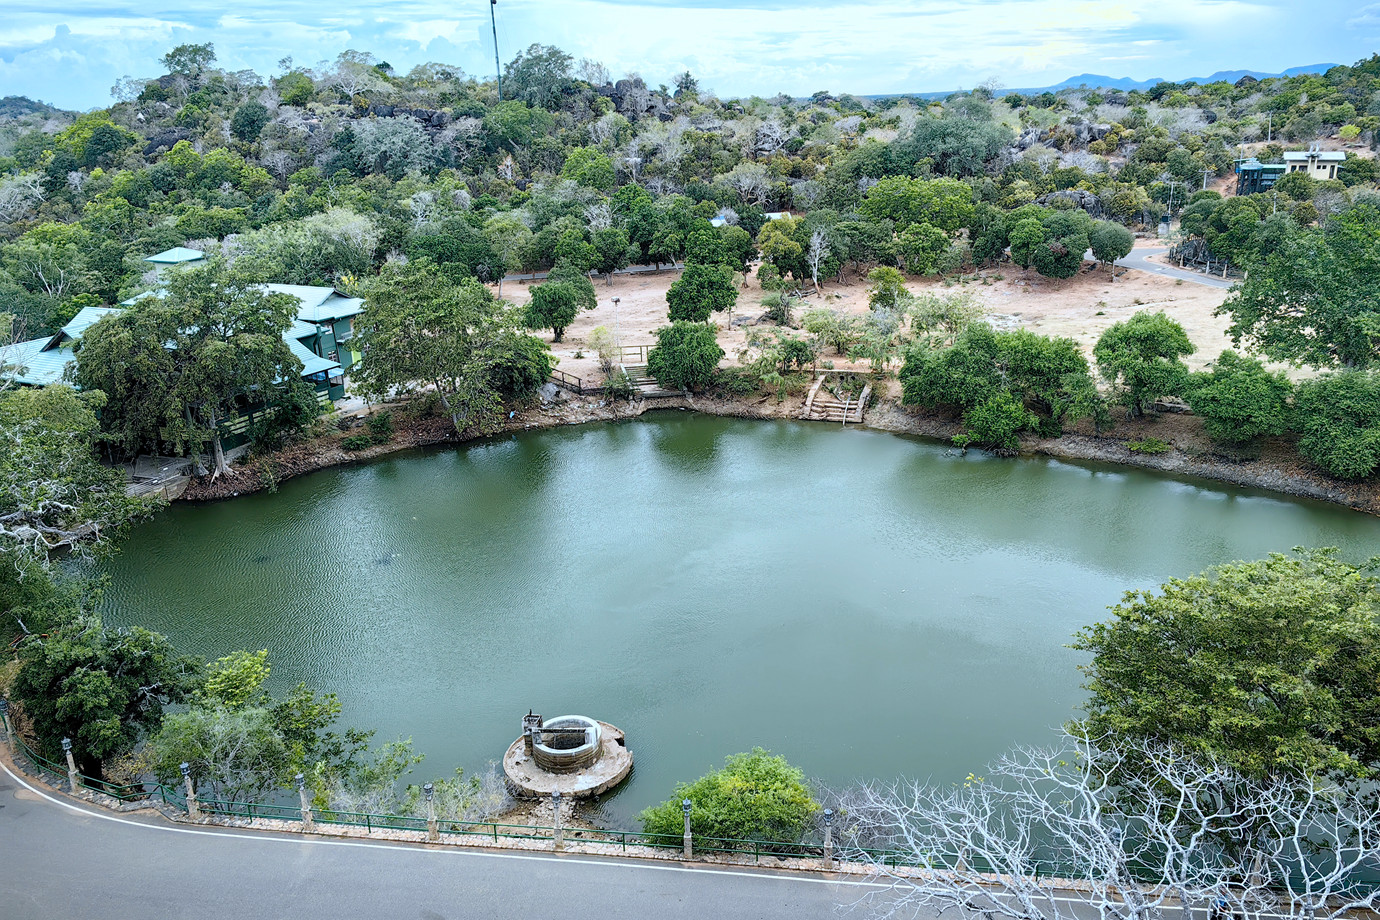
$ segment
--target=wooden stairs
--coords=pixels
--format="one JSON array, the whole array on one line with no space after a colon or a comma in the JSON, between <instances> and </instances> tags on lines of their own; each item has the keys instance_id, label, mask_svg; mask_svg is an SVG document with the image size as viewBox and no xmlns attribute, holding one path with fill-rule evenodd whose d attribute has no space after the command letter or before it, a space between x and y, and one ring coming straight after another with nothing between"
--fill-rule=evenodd
<instances>
[{"instance_id":1,"label":"wooden stairs","mask_svg":"<svg viewBox=\"0 0 1380 920\"><path fill-rule=\"evenodd\" d=\"M800 416L802 419L835 422L845 425L849 423L861 424L864 418L864 414L871 392L871 384L865 385L860 395L856 397L846 394L842 396L823 387L827 376L819 376L807 396Z\"/></svg>"},{"instance_id":2,"label":"wooden stairs","mask_svg":"<svg viewBox=\"0 0 1380 920\"><path fill-rule=\"evenodd\" d=\"M685 395L681 391L664 389L648 373L647 364L636 364L620 365L634 387L642 398L656 398Z\"/></svg>"}]
</instances>

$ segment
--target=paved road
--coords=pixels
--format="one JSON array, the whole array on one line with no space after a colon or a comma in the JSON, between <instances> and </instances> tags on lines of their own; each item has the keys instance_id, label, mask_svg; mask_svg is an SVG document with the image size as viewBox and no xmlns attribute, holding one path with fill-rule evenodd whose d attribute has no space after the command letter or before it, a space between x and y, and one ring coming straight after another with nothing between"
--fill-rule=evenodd
<instances>
[{"instance_id":1,"label":"paved road","mask_svg":"<svg viewBox=\"0 0 1380 920\"><path fill-rule=\"evenodd\" d=\"M1149 256L1162 254L1168 251L1167 247L1136 248L1128 256L1116 262L1118 266L1150 272L1196 284L1224 289L1231 287L1236 281L1207 275L1201 272L1185 270L1148 260Z\"/></svg>"},{"instance_id":2,"label":"paved road","mask_svg":"<svg viewBox=\"0 0 1380 920\"><path fill-rule=\"evenodd\" d=\"M515 920L667 920L719 918L786 920L835 917L872 888L863 884L815 876L548 855L529 855L258 833L173 825L159 818L101 812L37 789L0 763L0 916L8 920L158 920L169 918L333 920L421 920L511 918Z\"/></svg>"}]
</instances>

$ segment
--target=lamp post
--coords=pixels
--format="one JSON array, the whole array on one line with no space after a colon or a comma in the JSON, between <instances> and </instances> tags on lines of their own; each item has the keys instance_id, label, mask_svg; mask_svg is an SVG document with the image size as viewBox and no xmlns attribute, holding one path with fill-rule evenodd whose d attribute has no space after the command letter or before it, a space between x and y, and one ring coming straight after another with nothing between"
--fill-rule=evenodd
<instances>
[{"instance_id":1,"label":"lamp post","mask_svg":"<svg viewBox=\"0 0 1380 920\"><path fill-rule=\"evenodd\" d=\"M68 770L69 792L75 794L79 787L79 776L72 751L72 742L70 738L65 737L61 739L61 747L64 753Z\"/></svg>"},{"instance_id":2,"label":"lamp post","mask_svg":"<svg viewBox=\"0 0 1380 920\"><path fill-rule=\"evenodd\" d=\"M183 778L189 818L200 819L200 811L192 778L190 774L190 766L188 762L182 762L179 766Z\"/></svg>"},{"instance_id":3,"label":"lamp post","mask_svg":"<svg viewBox=\"0 0 1380 920\"><path fill-rule=\"evenodd\" d=\"M434 842L439 839L439 835L434 798L434 783L426 782L423 787L427 810L427 827L428 839Z\"/></svg>"},{"instance_id":4,"label":"lamp post","mask_svg":"<svg viewBox=\"0 0 1380 920\"><path fill-rule=\"evenodd\" d=\"M497 90L498 101L502 102L501 83L501 68L496 31L496 8L497 0L491 0L491 23L494 45L496 70Z\"/></svg>"},{"instance_id":5,"label":"lamp post","mask_svg":"<svg viewBox=\"0 0 1380 920\"><path fill-rule=\"evenodd\" d=\"M825 823L824 838L825 858L827 863L831 868L834 864L834 850L832 828L835 813L831 808L826 808L823 813Z\"/></svg>"},{"instance_id":6,"label":"lamp post","mask_svg":"<svg viewBox=\"0 0 1380 920\"><path fill-rule=\"evenodd\" d=\"M296 784L299 794L300 808L304 831L309 832L313 830L314 824L313 812L306 792L304 774L298 773L295 777Z\"/></svg>"},{"instance_id":7,"label":"lamp post","mask_svg":"<svg viewBox=\"0 0 1380 920\"><path fill-rule=\"evenodd\" d=\"M615 343L620 350L620 364L621 362L621 342L619 328L619 305L621 301L619 297L615 296L612 301L614 307L615 321Z\"/></svg>"},{"instance_id":8,"label":"lamp post","mask_svg":"<svg viewBox=\"0 0 1380 920\"><path fill-rule=\"evenodd\" d=\"M683 856L688 859L692 857L693 845L690 818L692 807L692 802L687 798L682 801L682 807L684 819L683 840Z\"/></svg>"}]
</instances>

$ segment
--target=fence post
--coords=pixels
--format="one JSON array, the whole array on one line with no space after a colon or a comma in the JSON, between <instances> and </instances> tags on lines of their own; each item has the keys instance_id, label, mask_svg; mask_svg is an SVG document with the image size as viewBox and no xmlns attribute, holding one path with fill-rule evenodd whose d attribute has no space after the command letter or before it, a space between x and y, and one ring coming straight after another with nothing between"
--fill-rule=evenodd
<instances>
[{"instance_id":1,"label":"fence post","mask_svg":"<svg viewBox=\"0 0 1380 920\"><path fill-rule=\"evenodd\" d=\"M683 832L683 854L686 859L692 858L693 850L693 844L690 820L690 816L692 807L692 802L687 798L682 801L682 807L684 819Z\"/></svg>"},{"instance_id":2,"label":"fence post","mask_svg":"<svg viewBox=\"0 0 1380 920\"><path fill-rule=\"evenodd\" d=\"M314 828L314 818L305 787L305 779L303 774L298 773L295 777L299 798L303 827L304 831L311 832Z\"/></svg>"},{"instance_id":3,"label":"fence post","mask_svg":"<svg viewBox=\"0 0 1380 920\"><path fill-rule=\"evenodd\" d=\"M8 710L9 702L7 698L0 697L0 727L3 731L4 741L8 750L13 756L13 748L11 731L8 720Z\"/></svg>"},{"instance_id":4,"label":"fence post","mask_svg":"<svg viewBox=\"0 0 1380 920\"><path fill-rule=\"evenodd\" d=\"M72 743L70 738L64 737L61 741L61 746L64 753L68 770L69 792L75 794L78 790L80 785L79 776L72 751Z\"/></svg>"},{"instance_id":5,"label":"fence post","mask_svg":"<svg viewBox=\"0 0 1380 920\"><path fill-rule=\"evenodd\" d=\"M423 787L427 810L427 832L428 840L435 842L439 839L439 835L434 798L434 784L428 781Z\"/></svg>"},{"instance_id":6,"label":"fence post","mask_svg":"<svg viewBox=\"0 0 1380 920\"><path fill-rule=\"evenodd\" d=\"M832 826L835 812L832 809L826 808L823 813L825 823L824 836L824 847L826 864L831 867L835 865L834 858L834 850Z\"/></svg>"},{"instance_id":7,"label":"fence post","mask_svg":"<svg viewBox=\"0 0 1380 920\"><path fill-rule=\"evenodd\" d=\"M554 816L554 835L553 846L554 850L559 851L563 850L563 831L561 811L561 794L559 790L554 790L551 797Z\"/></svg>"},{"instance_id":8,"label":"fence post","mask_svg":"<svg viewBox=\"0 0 1380 920\"><path fill-rule=\"evenodd\" d=\"M183 778L189 818L197 819L201 817L200 811L196 796L195 787L190 774L190 764L182 761L180 768Z\"/></svg>"}]
</instances>

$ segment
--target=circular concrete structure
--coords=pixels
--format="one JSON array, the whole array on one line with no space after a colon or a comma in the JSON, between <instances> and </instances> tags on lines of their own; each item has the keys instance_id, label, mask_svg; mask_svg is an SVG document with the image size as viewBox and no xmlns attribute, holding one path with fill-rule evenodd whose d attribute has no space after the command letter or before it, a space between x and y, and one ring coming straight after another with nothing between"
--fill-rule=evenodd
<instances>
[{"instance_id":1,"label":"circular concrete structure","mask_svg":"<svg viewBox=\"0 0 1380 920\"><path fill-rule=\"evenodd\" d=\"M512 743L503 758L504 773L511 791L518 798L545 798L557 791L570 799L592 797L615 787L626 779L633 767L633 756L626 746L623 732L613 725L581 716L563 716L543 722Z\"/></svg>"},{"instance_id":2,"label":"circular concrete structure","mask_svg":"<svg viewBox=\"0 0 1380 920\"><path fill-rule=\"evenodd\" d=\"M567 715L545 721L541 728L533 732L532 758L537 766L550 774L572 774L591 767L600 758L602 733L598 722L583 716Z\"/></svg>"}]
</instances>

